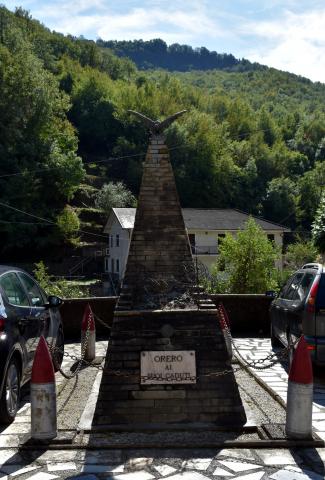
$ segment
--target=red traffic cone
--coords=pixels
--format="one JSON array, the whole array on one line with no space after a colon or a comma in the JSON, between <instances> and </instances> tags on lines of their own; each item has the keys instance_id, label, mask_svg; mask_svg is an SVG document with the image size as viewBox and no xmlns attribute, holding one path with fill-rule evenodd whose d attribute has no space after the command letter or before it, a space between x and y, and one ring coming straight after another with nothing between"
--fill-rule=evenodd
<instances>
[{"instance_id":1,"label":"red traffic cone","mask_svg":"<svg viewBox=\"0 0 325 480\"><path fill-rule=\"evenodd\" d=\"M96 333L94 317L93 313L89 304L89 302L86 306L83 316L81 327L81 355L84 351L84 359L88 361L93 361L96 355L95 351L96 347Z\"/></svg>"},{"instance_id":2,"label":"red traffic cone","mask_svg":"<svg viewBox=\"0 0 325 480\"><path fill-rule=\"evenodd\" d=\"M218 316L221 329L225 339L226 347L230 360L231 359L233 355L231 339L230 333L227 322L222 309L220 307L221 304L219 304L219 307L217 311L218 312Z\"/></svg>"},{"instance_id":3,"label":"red traffic cone","mask_svg":"<svg viewBox=\"0 0 325 480\"><path fill-rule=\"evenodd\" d=\"M301 336L291 364L288 381L287 403L286 426L286 433L289 438L310 438L312 435L312 419L313 397L313 373L311 359L304 336Z\"/></svg>"},{"instance_id":4,"label":"red traffic cone","mask_svg":"<svg viewBox=\"0 0 325 480\"><path fill-rule=\"evenodd\" d=\"M221 313L223 316L225 321L228 328L230 328L230 320L226 310L222 302L220 302L218 308Z\"/></svg>"},{"instance_id":5,"label":"red traffic cone","mask_svg":"<svg viewBox=\"0 0 325 480\"><path fill-rule=\"evenodd\" d=\"M37 347L32 368L31 385L31 437L36 439L49 440L57 437L57 423L56 400L55 375L51 356L46 342L43 336L41 336Z\"/></svg>"}]
</instances>

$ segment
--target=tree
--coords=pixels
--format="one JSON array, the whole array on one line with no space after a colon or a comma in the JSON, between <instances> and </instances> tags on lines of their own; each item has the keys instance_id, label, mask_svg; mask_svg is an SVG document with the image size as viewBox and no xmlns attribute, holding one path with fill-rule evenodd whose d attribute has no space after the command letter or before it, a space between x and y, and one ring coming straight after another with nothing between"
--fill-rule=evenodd
<instances>
[{"instance_id":1,"label":"tree","mask_svg":"<svg viewBox=\"0 0 325 480\"><path fill-rule=\"evenodd\" d=\"M274 221L282 223L287 220L287 224L294 225L296 212L296 186L289 178L283 177L274 178L268 185L266 196L264 203L264 210L269 218Z\"/></svg>"},{"instance_id":2,"label":"tree","mask_svg":"<svg viewBox=\"0 0 325 480\"><path fill-rule=\"evenodd\" d=\"M260 129L263 135L264 140L267 145L271 147L275 142L277 138L278 134L275 122L265 107L263 107L260 112L259 115L258 125L258 129Z\"/></svg>"},{"instance_id":3,"label":"tree","mask_svg":"<svg viewBox=\"0 0 325 480\"><path fill-rule=\"evenodd\" d=\"M122 182L112 182L103 185L103 186L96 196L95 200L95 204L97 208L101 209L108 215L112 208L135 207L136 203L136 199L131 192Z\"/></svg>"},{"instance_id":4,"label":"tree","mask_svg":"<svg viewBox=\"0 0 325 480\"><path fill-rule=\"evenodd\" d=\"M220 246L220 255L218 260L216 273L223 278L223 282L224 288L227 293L263 293L267 290L276 288L277 269L275 267L275 262L279 257L279 250L276 245L268 240L267 236L252 217L246 223L244 229L238 232L236 237L228 233L223 240Z\"/></svg>"},{"instance_id":5,"label":"tree","mask_svg":"<svg viewBox=\"0 0 325 480\"><path fill-rule=\"evenodd\" d=\"M312 227L312 238L314 243L319 249L321 253L325 253L325 195L323 194L318 208L316 212L315 218Z\"/></svg>"},{"instance_id":6,"label":"tree","mask_svg":"<svg viewBox=\"0 0 325 480\"><path fill-rule=\"evenodd\" d=\"M306 173L299 179L298 184L297 213L299 224L305 229L310 230L313 221L315 217L316 211L321 197L322 189L325 184L325 162L316 162L314 168Z\"/></svg>"},{"instance_id":7,"label":"tree","mask_svg":"<svg viewBox=\"0 0 325 480\"><path fill-rule=\"evenodd\" d=\"M297 235L295 243L288 245L286 253L286 258L287 268L294 271L302 267L306 263L315 262L318 254L318 250L312 240L305 240L298 236Z\"/></svg>"},{"instance_id":8,"label":"tree","mask_svg":"<svg viewBox=\"0 0 325 480\"><path fill-rule=\"evenodd\" d=\"M80 222L78 216L72 207L66 205L62 212L57 216L57 224L60 231L65 240L73 244L76 244L78 240L77 238L78 232L80 228Z\"/></svg>"},{"instance_id":9,"label":"tree","mask_svg":"<svg viewBox=\"0 0 325 480\"><path fill-rule=\"evenodd\" d=\"M69 98L59 90L57 81L51 73L45 70L42 63L35 55L32 48L13 27L7 38L8 47L0 44L0 157L1 161L0 198L3 202L22 210L53 221L73 195L84 175L81 159L76 155L77 145L77 137L72 125L67 121L66 113L69 108ZM47 227L48 233L44 234L44 227L21 224L27 220L23 213L2 209L1 218L11 222L10 228L6 228L1 240L5 249L18 246L22 247L27 244L39 247L41 243L47 244L58 240Z\"/></svg>"}]
</instances>

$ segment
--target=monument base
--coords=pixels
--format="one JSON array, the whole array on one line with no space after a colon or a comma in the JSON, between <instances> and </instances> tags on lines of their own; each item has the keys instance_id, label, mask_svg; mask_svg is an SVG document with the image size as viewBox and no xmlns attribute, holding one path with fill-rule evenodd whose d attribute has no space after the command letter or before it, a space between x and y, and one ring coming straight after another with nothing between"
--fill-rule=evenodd
<instances>
[{"instance_id":1,"label":"monument base","mask_svg":"<svg viewBox=\"0 0 325 480\"><path fill-rule=\"evenodd\" d=\"M198 422L219 426L240 427L246 423L246 416L241 400L222 332L220 328L216 310L146 310L144 311L116 311L113 322L100 390L93 422L94 426L113 424L123 425L138 424L189 424Z\"/></svg>"}]
</instances>

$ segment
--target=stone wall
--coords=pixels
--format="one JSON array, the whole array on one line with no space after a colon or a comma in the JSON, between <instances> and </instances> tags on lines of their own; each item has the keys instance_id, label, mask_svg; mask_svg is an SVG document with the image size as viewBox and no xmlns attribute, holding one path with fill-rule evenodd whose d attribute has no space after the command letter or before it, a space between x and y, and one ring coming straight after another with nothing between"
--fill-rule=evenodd
<instances>
[{"instance_id":1,"label":"stone wall","mask_svg":"<svg viewBox=\"0 0 325 480\"><path fill-rule=\"evenodd\" d=\"M209 296L217 305L221 300L230 316L232 333L236 336L268 336L270 328L268 311L272 298L262 295L217 294ZM82 299L66 299L60 310L63 321L65 334L66 338L79 338L80 334L80 328L83 312L87 303L89 302L96 315L102 319L110 325L112 324L115 305L118 297L93 297ZM97 321L96 326L98 335L107 335L108 330Z\"/></svg>"},{"instance_id":2,"label":"stone wall","mask_svg":"<svg viewBox=\"0 0 325 480\"><path fill-rule=\"evenodd\" d=\"M65 339L76 339L80 338L82 317L87 304L89 303L95 315L101 319L106 323L110 325L112 324L115 306L117 301L117 297L90 297L92 298L65 299L63 304L60 309L64 330ZM95 316L96 328L97 334L105 337L109 335L109 330L101 324L99 322Z\"/></svg>"}]
</instances>

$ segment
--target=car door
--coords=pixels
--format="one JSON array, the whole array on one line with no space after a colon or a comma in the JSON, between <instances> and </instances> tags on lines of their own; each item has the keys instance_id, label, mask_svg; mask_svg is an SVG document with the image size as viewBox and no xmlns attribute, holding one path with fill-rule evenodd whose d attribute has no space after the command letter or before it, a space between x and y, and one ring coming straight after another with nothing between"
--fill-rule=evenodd
<instances>
[{"instance_id":1,"label":"car door","mask_svg":"<svg viewBox=\"0 0 325 480\"><path fill-rule=\"evenodd\" d=\"M300 286L304 276L304 272L297 272L293 277L291 283L284 296L281 311L281 315L282 329L284 333L286 341L290 338L288 335L294 333L298 334L298 324L297 315L299 315L299 310L301 307L301 313L303 308L300 299Z\"/></svg>"},{"instance_id":2,"label":"car door","mask_svg":"<svg viewBox=\"0 0 325 480\"><path fill-rule=\"evenodd\" d=\"M34 339L37 333L37 328L32 321L31 314L31 307L28 295L15 272L7 272L0 277L0 286L6 302L6 313L11 324L10 329L14 342L18 341L21 346L23 358L23 381L30 375L32 366L33 356L33 345Z\"/></svg>"},{"instance_id":3,"label":"car door","mask_svg":"<svg viewBox=\"0 0 325 480\"><path fill-rule=\"evenodd\" d=\"M18 275L24 286L29 298L31 305L31 316L36 327L37 325L37 330L38 334L35 340L34 350L36 350L40 335L44 335L45 339L47 339L50 327L50 316L49 309L44 306L47 300L39 286L32 277L23 272L19 272Z\"/></svg>"},{"instance_id":4,"label":"car door","mask_svg":"<svg viewBox=\"0 0 325 480\"><path fill-rule=\"evenodd\" d=\"M283 340L285 334L283 328L284 328L283 315L282 308L283 310L283 301L285 297L287 291L290 287L293 279L291 276L281 290L279 294L272 303L270 309L270 313L272 325L273 330L275 335Z\"/></svg>"},{"instance_id":5,"label":"car door","mask_svg":"<svg viewBox=\"0 0 325 480\"><path fill-rule=\"evenodd\" d=\"M288 320L288 332L293 336L292 340L296 339L302 335L303 331L303 318L306 299L316 276L316 272L307 272L303 274L303 275L299 283L296 284L296 288L292 292L288 304L287 316Z\"/></svg>"}]
</instances>

